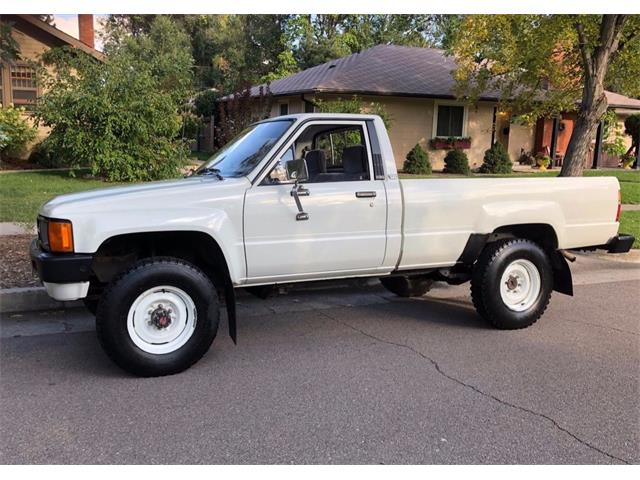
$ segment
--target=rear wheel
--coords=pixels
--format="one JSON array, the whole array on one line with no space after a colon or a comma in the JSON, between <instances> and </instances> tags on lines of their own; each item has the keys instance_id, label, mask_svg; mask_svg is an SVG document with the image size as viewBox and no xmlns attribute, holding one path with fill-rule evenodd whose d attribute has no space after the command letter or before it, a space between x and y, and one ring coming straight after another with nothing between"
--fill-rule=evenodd
<instances>
[{"instance_id":1,"label":"rear wheel","mask_svg":"<svg viewBox=\"0 0 640 480\"><path fill-rule=\"evenodd\" d=\"M431 288L434 281L428 278L422 277L394 276L380 278L380 281L385 288L391 292L401 297L417 297L426 294Z\"/></svg>"},{"instance_id":2,"label":"rear wheel","mask_svg":"<svg viewBox=\"0 0 640 480\"><path fill-rule=\"evenodd\" d=\"M549 302L553 285L553 272L547 255L541 247L532 241L524 239L510 239L489 244L482 253L474 266L471 287L472 299L477 312L494 326L501 329L516 329L528 327L537 321L544 312Z\"/></svg>"},{"instance_id":3,"label":"rear wheel","mask_svg":"<svg viewBox=\"0 0 640 480\"><path fill-rule=\"evenodd\" d=\"M119 277L106 289L99 303L96 319L98 337L106 353L118 366L131 373L142 376L159 376L177 373L188 368L202 357L209 348L216 334L219 321L219 305L216 290L207 276L195 266L178 259L168 258L157 258L138 262L130 270Z\"/></svg>"}]
</instances>

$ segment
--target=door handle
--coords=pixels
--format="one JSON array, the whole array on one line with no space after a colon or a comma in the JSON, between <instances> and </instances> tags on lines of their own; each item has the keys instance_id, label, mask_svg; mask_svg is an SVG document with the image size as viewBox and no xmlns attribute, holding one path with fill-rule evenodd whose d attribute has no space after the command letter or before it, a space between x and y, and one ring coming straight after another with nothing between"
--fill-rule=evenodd
<instances>
[{"instance_id":1,"label":"door handle","mask_svg":"<svg viewBox=\"0 0 640 480\"><path fill-rule=\"evenodd\" d=\"M360 192L356 192L355 195L358 198L372 198L376 197L377 193L374 191L358 191Z\"/></svg>"}]
</instances>

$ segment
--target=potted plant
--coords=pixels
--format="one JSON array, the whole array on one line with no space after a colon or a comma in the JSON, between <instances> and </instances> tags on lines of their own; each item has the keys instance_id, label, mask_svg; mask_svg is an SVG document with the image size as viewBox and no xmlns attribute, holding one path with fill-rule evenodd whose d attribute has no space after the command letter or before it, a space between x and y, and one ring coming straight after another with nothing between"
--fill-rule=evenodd
<instances>
[{"instance_id":1,"label":"potted plant","mask_svg":"<svg viewBox=\"0 0 640 480\"><path fill-rule=\"evenodd\" d=\"M453 150L469 149L471 145L471 137L435 137L430 141L430 145L432 149L436 149Z\"/></svg>"},{"instance_id":2,"label":"potted plant","mask_svg":"<svg viewBox=\"0 0 640 480\"><path fill-rule=\"evenodd\" d=\"M549 165L550 165L551 161L550 157L547 155L541 155L536 158L536 163L541 171L545 171Z\"/></svg>"},{"instance_id":3,"label":"potted plant","mask_svg":"<svg viewBox=\"0 0 640 480\"><path fill-rule=\"evenodd\" d=\"M622 164L624 169L631 169L632 166L635 160L634 156L630 155L631 154L626 154L621 157Z\"/></svg>"}]
</instances>

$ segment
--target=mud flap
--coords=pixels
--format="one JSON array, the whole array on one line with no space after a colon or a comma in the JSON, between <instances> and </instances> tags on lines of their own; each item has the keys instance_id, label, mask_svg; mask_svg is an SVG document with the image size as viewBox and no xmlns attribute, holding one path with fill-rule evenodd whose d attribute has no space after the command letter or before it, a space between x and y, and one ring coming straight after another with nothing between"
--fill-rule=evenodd
<instances>
[{"instance_id":1,"label":"mud flap","mask_svg":"<svg viewBox=\"0 0 640 480\"><path fill-rule=\"evenodd\" d=\"M225 299L228 321L228 325L229 335L236 346L237 344L237 335L236 314L236 310L235 291L230 281L227 281L225 287Z\"/></svg>"},{"instance_id":2,"label":"mud flap","mask_svg":"<svg viewBox=\"0 0 640 480\"><path fill-rule=\"evenodd\" d=\"M551 256L551 261L553 270L554 278L553 290L566 295L573 296L573 290L572 275L567 261L560 251L555 251Z\"/></svg>"}]
</instances>

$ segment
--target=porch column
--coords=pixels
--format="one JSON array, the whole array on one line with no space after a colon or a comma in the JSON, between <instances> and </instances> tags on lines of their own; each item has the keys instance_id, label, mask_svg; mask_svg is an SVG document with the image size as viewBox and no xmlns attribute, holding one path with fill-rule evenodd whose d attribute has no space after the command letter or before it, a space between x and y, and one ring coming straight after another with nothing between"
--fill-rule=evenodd
<instances>
[{"instance_id":1,"label":"porch column","mask_svg":"<svg viewBox=\"0 0 640 480\"><path fill-rule=\"evenodd\" d=\"M559 116L553 116L552 126L552 130L550 150L550 157L551 159L549 167L551 169L554 165L556 155L557 145L559 126Z\"/></svg>"},{"instance_id":2,"label":"porch column","mask_svg":"<svg viewBox=\"0 0 640 480\"><path fill-rule=\"evenodd\" d=\"M635 161L633 165L633 168L637 170L640 168L640 141L639 144L636 145L636 157Z\"/></svg>"},{"instance_id":3,"label":"porch column","mask_svg":"<svg viewBox=\"0 0 640 480\"><path fill-rule=\"evenodd\" d=\"M497 111L497 107L494 107L493 110L492 128L491 137L491 148L495 144L496 134Z\"/></svg>"},{"instance_id":4,"label":"porch column","mask_svg":"<svg viewBox=\"0 0 640 480\"><path fill-rule=\"evenodd\" d=\"M596 136L596 140L594 152L592 165L591 169L597 169L599 168L602 150L603 135L604 133L603 124L602 120L598 125Z\"/></svg>"}]
</instances>

